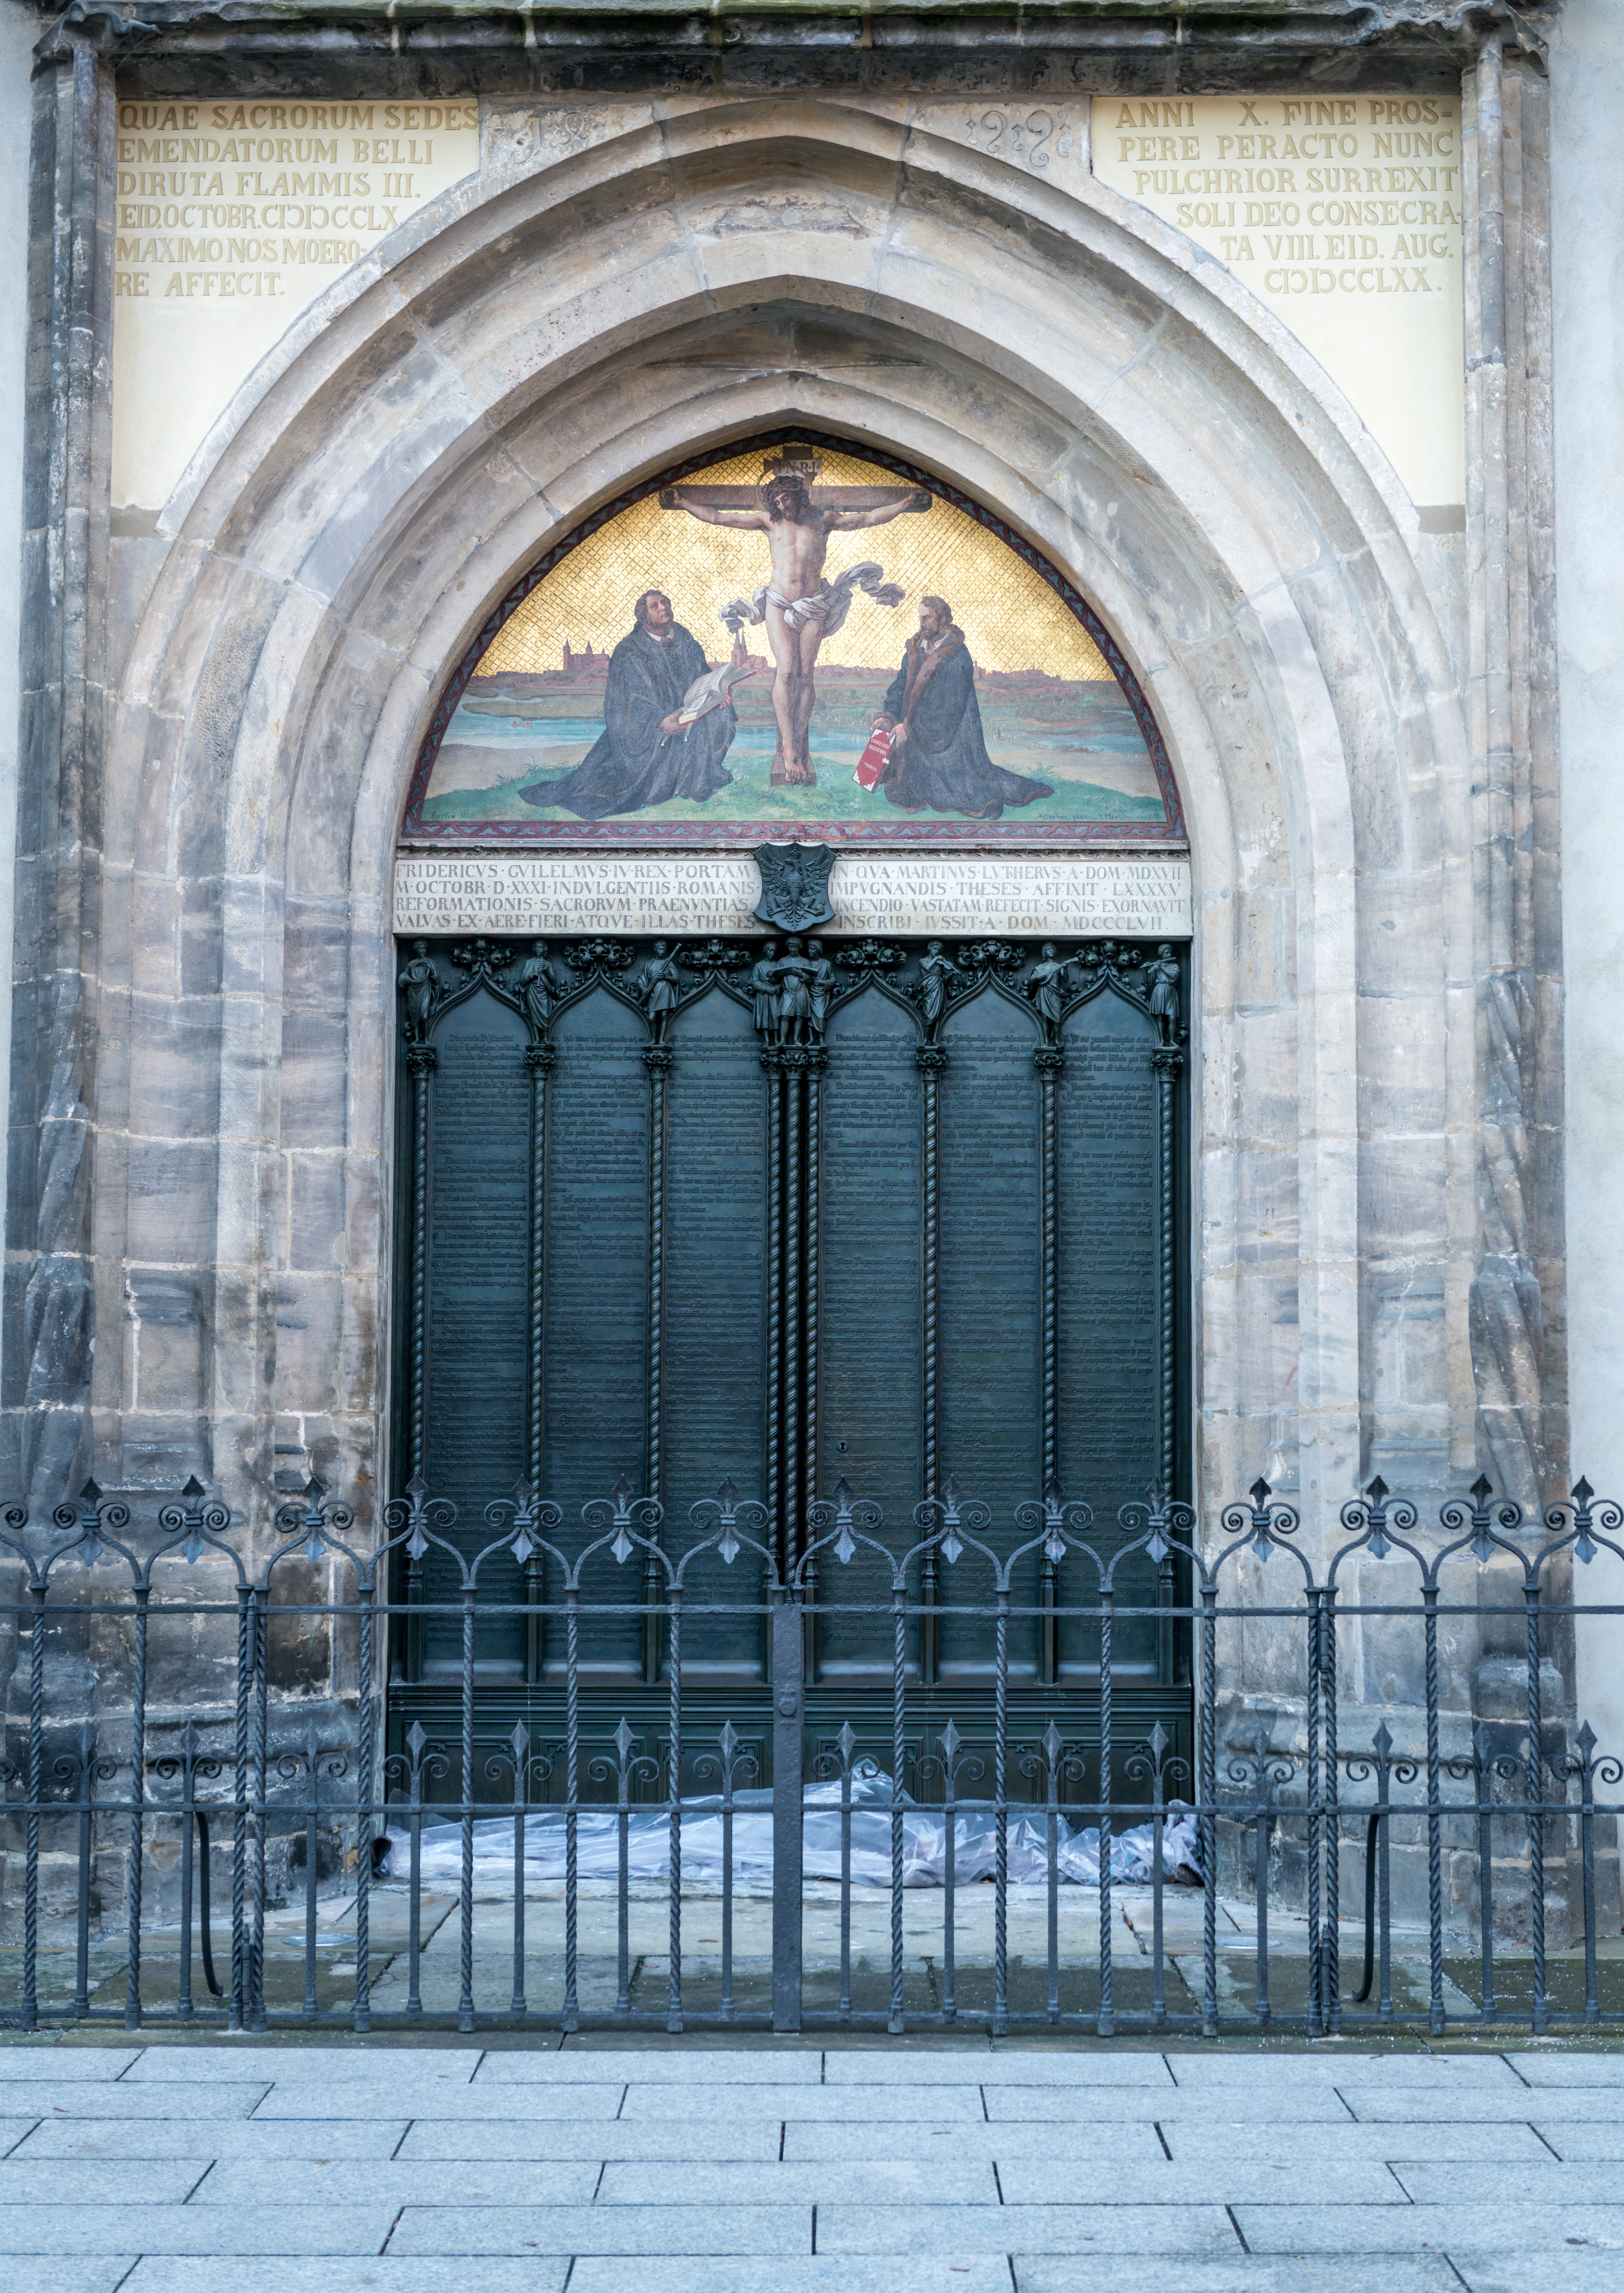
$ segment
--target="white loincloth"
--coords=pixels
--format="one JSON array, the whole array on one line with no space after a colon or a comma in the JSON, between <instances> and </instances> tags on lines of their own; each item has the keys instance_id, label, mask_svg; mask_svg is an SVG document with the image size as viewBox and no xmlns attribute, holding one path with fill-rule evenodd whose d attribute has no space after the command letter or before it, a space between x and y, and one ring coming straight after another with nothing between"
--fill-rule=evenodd
<instances>
[{"instance_id":1,"label":"white loincloth","mask_svg":"<svg viewBox=\"0 0 1624 2293\"><path fill-rule=\"evenodd\" d=\"M735 636L743 626L762 624L768 603L778 607L790 628L799 630L810 623L818 624L822 635L832 635L843 626L857 591L892 609L901 604L905 593L898 585L884 581L882 564L869 560L848 569L832 583L825 578L816 592L792 602L767 583L756 589L749 601L736 597L723 608L719 618Z\"/></svg>"}]
</instances>

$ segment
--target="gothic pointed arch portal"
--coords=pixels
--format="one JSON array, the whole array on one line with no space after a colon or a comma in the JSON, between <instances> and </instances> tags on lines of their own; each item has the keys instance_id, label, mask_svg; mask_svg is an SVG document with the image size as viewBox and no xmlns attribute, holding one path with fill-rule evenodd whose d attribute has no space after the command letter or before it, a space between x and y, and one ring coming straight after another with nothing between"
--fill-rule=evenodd
<instances>
[{"instance_id":1,"label":"gothic pointed arch portal","mask_svg":"<svg viewBox=\"0 0 1624 2293\"><path fill-rule=\"evenodd\" d=\"M469 1553L486 1543L482 1508L522 1483L561 1509L556 1550L505 1566L509 1616L480 1623L479 1688L492 1749L518 1720L545 1735L564 1681L563 1564L597 1533L587 1510L620 1483L663 1507L670 1535L726 1480L760 1505L780 1567L804 1555L815 1510L844 1485L900 1526L947 1491L984 1508L995 1548L1022 1542L1021 1511L1063 1495L1092 1504L1102 1552L1123 1541L1116 1513L1154 1485L1190 1492L1187 942L1022 928L879 936L835 916L809 932L774 910L718 932L557 929L406 936L399 951L395 1479L457 1505ZM797 427L698 454L613 498L547 550L494 608L442 693L417 759L402 827L408 850L585 870L792 839L974 868L970 855L1181 853L1181 798L1154 716L1108 628L1060 569L960 487L881 450ZM1181 1564L1174 1554L1124 1565L1112 1677L1136 1737L1159 1722L1189 1755L1188 1634L1173 1621ZM443 1723L461 1653L455 1560L434 1546L402 1564L392 1731ZM1100 1668L1097 1633L1065 1609L1054 1560L1035 1553L1014 1594L1013 1720L1041 1729ZM766 607L789 591L761 499L787 468L807 482L792 520L824 519L801 593L820 602L816 692L800 724L779 711ZM882 1608L808 1624L808 1726L882 1719L892 1689L892 1623ZM667 1632L652 1560L638 1608L580 1625L581 1683L657 1738ZM991 1617L960 1615L933 1578L905 1657L930 1711L965 1721L991 1681ZM768 1641L687 1616L683 1665L749 1744L768 1738ZM909 730L873 763L873 724Z\"/></svg>"}]
</instances>

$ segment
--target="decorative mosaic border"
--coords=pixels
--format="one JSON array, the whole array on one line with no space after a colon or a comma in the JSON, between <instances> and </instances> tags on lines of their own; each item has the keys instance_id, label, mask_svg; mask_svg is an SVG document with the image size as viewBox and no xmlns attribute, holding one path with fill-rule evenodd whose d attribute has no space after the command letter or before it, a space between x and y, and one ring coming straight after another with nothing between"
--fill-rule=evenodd
<instances>
[{"instance_id":1,"label":"decorative mosaic border","mask_svg":"<svg viewBox=\"0 0 1624 2293\"><path fill-rule=\"evenodd\" d=\"M1021 534L953 483L870 444L798 425L721 442L612 498L541 555L498 603L447 682L426 731L406 799L401 837L408 843L634 847L757 846L772 822L641 822L633 820L569 822L475 821L424 822L419 815L441 741L477 664L507 620L542 579L574 549L621 513L662 489L714 466L719 459L799 442L866 460L934 493L987 529L1037 571L1088 631L1129 703L1148 748L1168 815L1165 826L1147 822L796 822L795 839L839 846L1063 846L1075 848L1137 845L1183 849L1188 840L1179 790L1156 717L1122 652L1085 597Z\"/></svg>"}]
</instances>

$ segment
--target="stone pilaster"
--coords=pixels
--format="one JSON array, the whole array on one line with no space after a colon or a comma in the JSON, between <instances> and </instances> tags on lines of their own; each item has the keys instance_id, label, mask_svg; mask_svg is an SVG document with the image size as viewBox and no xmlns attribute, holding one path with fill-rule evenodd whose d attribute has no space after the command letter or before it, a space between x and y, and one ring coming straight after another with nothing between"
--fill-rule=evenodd
<instances>
[{"instance_id":1,"label":"stone pilaster","mask_svg":"<svg viewBox=\"0 0 1624 2293\"><path fill-rule=\"evenodd\" d=\"M89 1400L95 1323L91 1219L102 754L115 120L111 68L81 33L56 30L37 51L32 142L17 887L3 1466L4 1482L52 1503L90 1465Z\"/></svg>"},{"instance_id":2,"label":"stone pilaster","mask_svg":"<svg viewBox=\"0 0 1624 2293\"><path fill-rule=\"evenodd\" d=\"M1529 1505L1552 1494L1566 1466L1561 1345L1562 1284L1560 929L1556 875L1548 273L1547 101L1544 77L1523 60L1506 58L1498 34L1487 41L1464 86L1469 609L1468 729L1472 752L1479 1110L1477 1268L1471 1288L1471 1323L1481 1462L1498 1487Z\"/></svg>"}]
</instances>

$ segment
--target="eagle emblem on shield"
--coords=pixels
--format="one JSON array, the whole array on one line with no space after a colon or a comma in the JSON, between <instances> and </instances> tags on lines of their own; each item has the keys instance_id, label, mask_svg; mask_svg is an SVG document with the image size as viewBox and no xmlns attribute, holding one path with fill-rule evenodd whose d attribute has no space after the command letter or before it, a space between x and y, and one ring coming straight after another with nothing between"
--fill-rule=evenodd
<instances>
[{"instance_id":1,"label":"eagle emblem on shield","mask_svg":"<svg viewBox=\"0 0 1624 2293\"><path fill-rule=\"evenodd\" d=\"M764 844L754 854L760 874L761 894L753 915L764 924L787 931L808 930L832 920L833 912L828 895L828 882L834 855L829 846L792 843L785 845Z\"/></svg>"}]
</instances>

